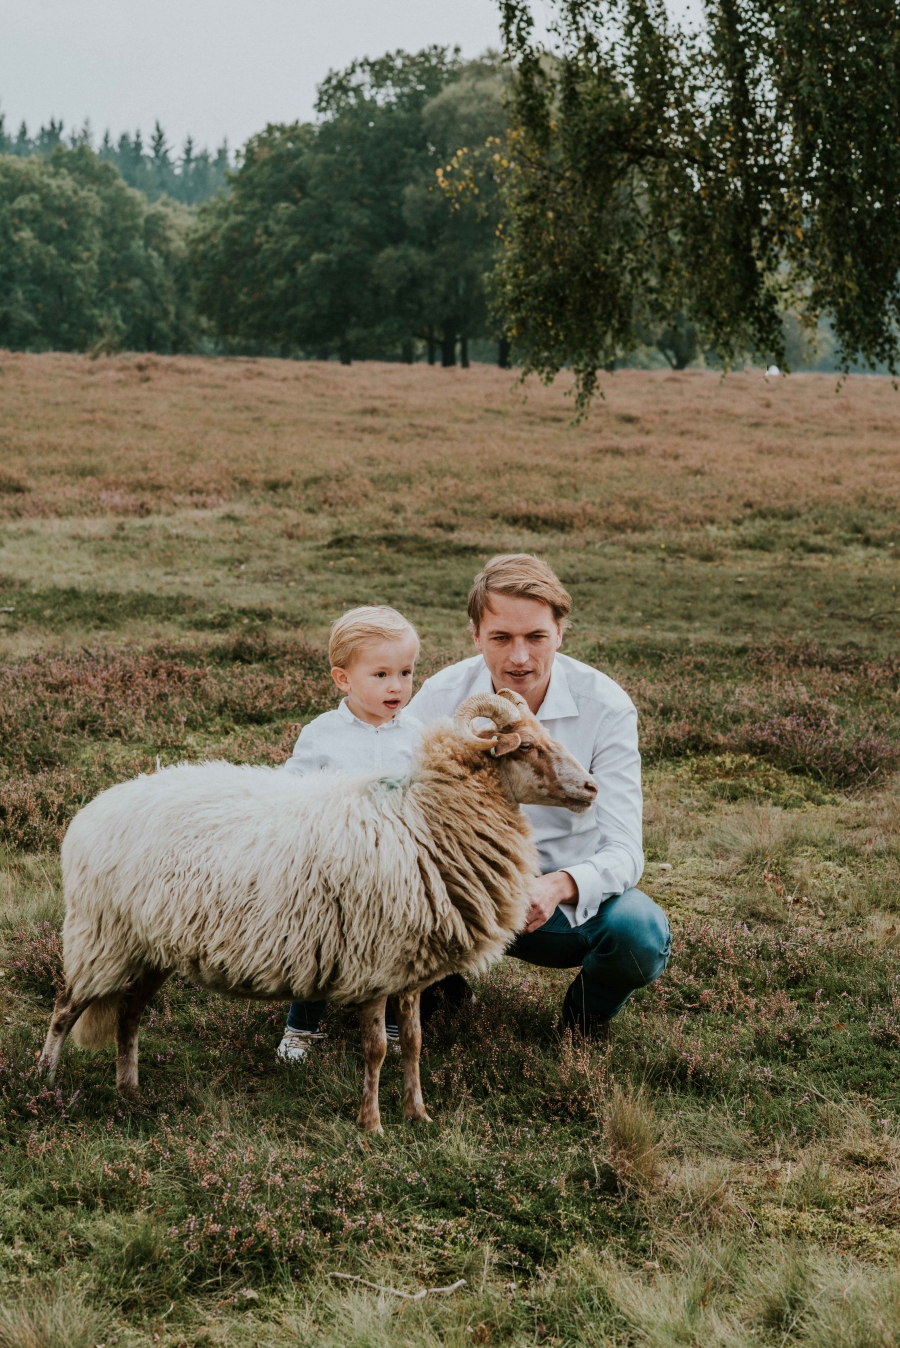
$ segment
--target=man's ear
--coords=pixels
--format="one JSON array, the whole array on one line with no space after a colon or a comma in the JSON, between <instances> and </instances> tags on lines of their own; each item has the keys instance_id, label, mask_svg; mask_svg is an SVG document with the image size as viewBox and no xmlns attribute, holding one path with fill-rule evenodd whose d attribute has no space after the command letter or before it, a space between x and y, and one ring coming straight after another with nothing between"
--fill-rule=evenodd
<instances>
[{"instance_id":1,"label":"man's ear","mask_svg":"<svg viewBox=\"0 0 900 1348\"><path fill-rule=\"evenodd\" d=\"M497 735L497 741L491 750L493 757L499 757L513 752L519 747L522 742L521 737L515 733L506 733Z\"/></svg>"},{"instance_id":2,"label":"man's ear","mask_svg":"<svg viewBox=\"0 0 900 1348\"><path fill-rule=\"evenodd\" d=\"M476 626L473 620L470 619L470 627L474 644L477 649L481 651L481 646L479 634L479 630Z\"/></svg>"}]
</instances>

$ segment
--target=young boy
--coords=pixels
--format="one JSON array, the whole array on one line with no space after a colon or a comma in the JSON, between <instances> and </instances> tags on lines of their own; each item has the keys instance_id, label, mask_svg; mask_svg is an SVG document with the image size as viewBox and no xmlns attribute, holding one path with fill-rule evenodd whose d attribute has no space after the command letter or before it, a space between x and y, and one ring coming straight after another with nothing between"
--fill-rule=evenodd
<instances>
[{"instance_id":1,"label":"young boy","mask_svg":"<svg viewBox=\"0 0 900 1348\"><path fill-rule=\"evenodd\" d=\"M304 775L325 769L390 777L405 776L423 724L404 710L412 695L412 681L420 643L414 628L398 611L386 606L364 606L347 611L333 626L329 644L332 677L344 696L339 707L316 718L304 729L284 770ZM320 1021L326 1005L325 1001L292 1002L277 1057L293 1063L304 1060L312 1043L325 1037L320 1031ZM394 1010L389 1000L386 1020L388 1040L399 1041Z\"/></svg>"}]
</instances>

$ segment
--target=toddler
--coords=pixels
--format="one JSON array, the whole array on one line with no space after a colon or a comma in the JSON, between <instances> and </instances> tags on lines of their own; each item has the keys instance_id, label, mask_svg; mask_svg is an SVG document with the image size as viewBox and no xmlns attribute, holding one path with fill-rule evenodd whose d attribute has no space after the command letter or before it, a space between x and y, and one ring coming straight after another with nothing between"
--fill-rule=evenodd
<instances>
[{"instance_id":1,"label":"toddler","mask_svg":"<svg viewBox=\"0 0 900 1348\"><path fill-rule=\"evenodd\" d=\"M423 727L421 722L403 710L411 699L414 668L419 652L419 639L412 625L397 611L387 606L364 606L350 610L333 624L329 645L332 678L345 696L338 708L321 715L305 727L284 770L304 775L327 769L389 777L402 777L408 774L411 757ZM322 1000L292 1003L277 1057L287 1061L303 1061L312 1043L325 1037L319 1027L326 1003ZM399 1037L394 1010L389 1000L386 1021L388 1040L397 1043Z\"/></svg>"}]
</instances>

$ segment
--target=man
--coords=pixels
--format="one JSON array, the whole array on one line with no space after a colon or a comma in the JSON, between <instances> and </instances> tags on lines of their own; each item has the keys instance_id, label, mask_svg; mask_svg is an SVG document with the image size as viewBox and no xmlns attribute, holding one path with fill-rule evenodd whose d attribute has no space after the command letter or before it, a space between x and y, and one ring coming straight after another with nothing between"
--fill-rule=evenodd
<instances>
[{"instance_id":1,"label":"man","mask_svg":"<svg viewBox=\"0 0 900 1348\"><path fill-rule=\"evenodd\" d=\"M467 603L477 655L450 666L426 681L408 708L423 723L451 714L470 694L510 688L518 692L551 735L562 743L595 778L599 787L597 803L581 816L561 808L525 806L534 830L543 874L535 880L526 927L507 952L529 963L556 968L581 968L564 999L562 1023L592 1037L607 1039L610 1023L636 989L654 981L665 970L670 950L669 926L663 911L635 886L643 871L641 782L636 709L625 692L611 679L590 666L559 653L571 606L570 597L549 565L532 555L495 556L475 579Z\"/></svg>"}]
</instances>

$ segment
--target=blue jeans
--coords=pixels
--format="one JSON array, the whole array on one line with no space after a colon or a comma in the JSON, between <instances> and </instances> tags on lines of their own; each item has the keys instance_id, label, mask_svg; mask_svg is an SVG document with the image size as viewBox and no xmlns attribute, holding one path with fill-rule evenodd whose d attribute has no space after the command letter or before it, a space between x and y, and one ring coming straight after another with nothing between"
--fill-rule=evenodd
<instances>
[{"instance_id":1,"label":"blue jeans","mask_svg":"<svg viewBox=\"0 0 900 1348\"><path fill-rule=\"evenodd\" d=\"M307 1002L293 1001L290 1006L286 1025L286 1029L315 1033L319 1032L321 1018L325 1013L327 1003L323 1000L316 1000Z\"/></svg>"},{"instance_id":2,"label":"blue jeans","mask_svg":"<svg viewBox=\"0 0 900 1348\"><path fill-rule=\"evenodd\" d=\"M519 935L506 953L526 962L548 968L581 968L565 997L564 1017L568 1023L586 1025L593 1021L608 1021L617 1015L634 991L655 981L664 972L670 955L671 939L667 917L653 900L635 888L605 901L594 917L574 928L559 908L539 930Z\"/></svg>"},{"instance_id":3,"label":"blue jeans","mask_svg":"<svg viewBox=\"0 0 900 1348\"><path fill-rule=\"evenodd\" d=\"M320 1029L320 1022L326 1011L327 1004L323 999L305 1002L293 1001L290 1006L286 1025L287 1029L312 1033L318 1033ZM391 999L388 999L386 1011L386 1024L390 1027L396 1028L396 1014Z\"/></svg>"},{"instance_id":4,"label":"blue jeans","mask_svg":"<svg viewBox=\"0 0 900 1348\"><path fill-rule=\"evenodd\" d=\"M519 934L506 953L527 963L553 968L581 968L566 994L563 1016L568 1023L586 1028L593 1021L608 1021L615 1017L636 990L653 982L665 971L672 945L668 922L662 909L642 891L631 889L604 902L595 916L580 926L573 928L558 907L546 924L534 932ZM287 1023L289 1029L317 1031L326 1005L324 1001L292 1002Z\"/></svg>"}]
</instances>

